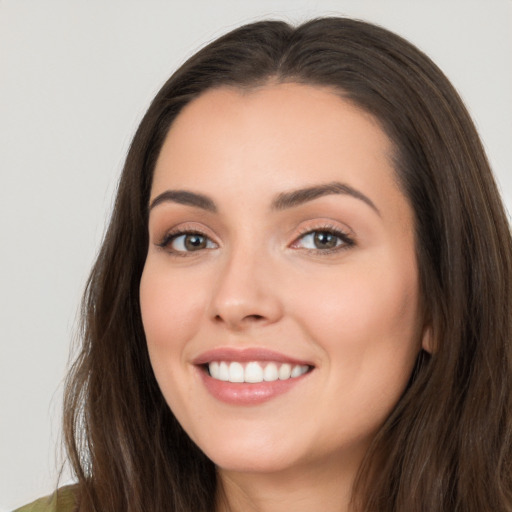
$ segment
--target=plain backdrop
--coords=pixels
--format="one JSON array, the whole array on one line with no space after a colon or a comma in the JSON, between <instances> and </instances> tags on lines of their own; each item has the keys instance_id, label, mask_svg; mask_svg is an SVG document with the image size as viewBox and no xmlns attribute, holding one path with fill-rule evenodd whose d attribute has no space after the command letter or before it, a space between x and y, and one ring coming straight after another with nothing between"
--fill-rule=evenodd
<instances>
[{"instance_id":1,"label":"plain backdrop","mask_svg":"<svg viewBox=\"0 0 512 512\"><path fill-rule=\"evenodd\" d=\"M117 180L131 136L154 94L175 68L208 41L241 24L264 18L282 19L296 23L320 15L346 15L376 22L408 38L433 58L458 88L477 124L510 212L512 203L512 0L403 0L273 1L214 0L161 1L99 0L0 0L0 392L0 511L4 512L53 490L62 458L58 451L62 386L82 288L103 234ZM70 479L65 471L62 481Z\"/></svg>"}]
</instances>

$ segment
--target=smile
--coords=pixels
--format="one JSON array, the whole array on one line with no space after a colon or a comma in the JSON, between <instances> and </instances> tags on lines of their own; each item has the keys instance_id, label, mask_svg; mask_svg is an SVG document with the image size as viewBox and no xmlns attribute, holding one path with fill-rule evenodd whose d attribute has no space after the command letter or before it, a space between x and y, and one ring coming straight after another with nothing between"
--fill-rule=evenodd
<instances>
[{"instance_id":1,"label":"smile","mask_svg":"<svg viewBox=\"0 0 512 512\"><path fill-rule=\"evenodd\" d=\"M288 392L307 381L315 369L314 362L264 348L255 347L242 349L230 347L221 347L203 352L192 361L203 384L212 397L220 401L231 405L242 406L250 406L264 403Z\"/></svg>"},{"instance_id":2,"label":"smile","mask_svg":"<svg viewBox=\"0 0 512 512\"><path fill-rule=\"evenodd\" d=\"M294 365L288 363L251 361L246 363L235 361L213 361L208 364L207 368L210 376L214 379L226 382L237 383L252 383L271 382L279 380L284 380L293 379L301 376L308 372L311 366L298 364Z\"/></svg>"}]
</instances>

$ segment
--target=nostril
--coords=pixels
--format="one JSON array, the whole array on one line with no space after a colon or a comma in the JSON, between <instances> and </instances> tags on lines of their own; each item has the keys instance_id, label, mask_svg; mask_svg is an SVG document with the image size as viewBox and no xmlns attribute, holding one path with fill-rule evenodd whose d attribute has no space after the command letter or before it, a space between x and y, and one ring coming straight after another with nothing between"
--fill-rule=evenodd
<instances>
[{"instance_id":1,"label":"nostril","mask_svg":"<svg viewBox=\"0 0 512 512\"><path fill-rule=\"evenodd\" d=\"M255 314L253 315L248 315L244 318L248 319L255 320L260 320L264 318L262 315L259 315Z\"/></svg>"},{"instance_id":2,"label":"nostril","mask_svg":"<svg viewBox=\"0 0 512 512\"><path fill-rule=\"evenodd\" d=\"M247 315L240 319L242 323L247 321L250 322L256 322L261 321L265 319L265 316L257 314L250 314L252 315ZM217 314L213 319L217 322L224 322L226 319L222 317L222 315Z\"/></svg>"}]
</instances>

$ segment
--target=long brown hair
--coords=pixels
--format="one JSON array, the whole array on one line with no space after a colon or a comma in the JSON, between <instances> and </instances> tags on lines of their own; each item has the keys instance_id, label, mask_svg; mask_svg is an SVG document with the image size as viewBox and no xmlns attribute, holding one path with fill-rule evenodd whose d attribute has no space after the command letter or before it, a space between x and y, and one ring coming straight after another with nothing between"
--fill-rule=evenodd
<instances>
[{"instance_id":1,"label":"long brown hair","mask_svg":"<svg viewBox=\"0 0 512 512\"><path fill-rule=\"evenodd\" d=\"M421 353L407 390L375 438L360 469L354 492L353 506L360 511L441 512L512 511L511 435L512 431L511 383L512 369L512 244L509 224L478 135L462 101L442 72L419 50L400 37L374 25L341 17L313 20L295 28L283 22L265 21L241 27L214 41L188 60L164 85L151 104L134 137L124 167L110 224L84 295L81 350L71 370L66 389L64 427L69 459L78 478L80 511L208 512L214 509L216 474L214 464L190 441L167 406L154 377L148 357L139 304L139 284L147 250L148 201L155 162L167 132L180 110L206 90L218 86L252 87L272 81L330 86L342 97L375 116L394 145L397 180L415 212L416 243L423 301L435 344L432 356Z\"/></svg>"}]
</instances>

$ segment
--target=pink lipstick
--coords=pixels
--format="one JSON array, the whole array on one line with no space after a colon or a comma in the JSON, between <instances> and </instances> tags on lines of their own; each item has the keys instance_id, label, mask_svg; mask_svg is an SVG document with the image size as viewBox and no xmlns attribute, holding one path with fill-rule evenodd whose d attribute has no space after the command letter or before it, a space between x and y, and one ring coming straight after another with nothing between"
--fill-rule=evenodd
<instances>
[{"instance_id":1,"label":"pink lipstick","mask_svg":"<svg viewBox=\"0 0 512 512\"><path fill-rule=\"evenodd\" d=\"M219 348L201 354L194 362L207 389L217 400L236 405L253 405L262 403L288 391L301 382L312 371L313 367L309 362L286 356L286 355L260 348L239 350L230 348Z\"/></svg>"}]
</instances>

